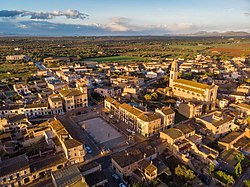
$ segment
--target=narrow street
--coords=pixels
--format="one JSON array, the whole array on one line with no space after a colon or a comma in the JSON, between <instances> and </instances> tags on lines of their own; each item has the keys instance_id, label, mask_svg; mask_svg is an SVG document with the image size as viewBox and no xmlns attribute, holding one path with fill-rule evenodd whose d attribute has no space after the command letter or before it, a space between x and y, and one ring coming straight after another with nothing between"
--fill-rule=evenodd
<instances>
[{"instance_id":1,"label":"narrow street","mask_svg":"<svg viewBox=\"0 0 250 187\"><path fill-rule=\"evenodd\" d=\"M250 167L248 167L248 168L243 174L239 180L238 179L234 185L234 187L244 187L245 185L244 184L244 180L250 180Z\"/></svg>"}]
</instances>

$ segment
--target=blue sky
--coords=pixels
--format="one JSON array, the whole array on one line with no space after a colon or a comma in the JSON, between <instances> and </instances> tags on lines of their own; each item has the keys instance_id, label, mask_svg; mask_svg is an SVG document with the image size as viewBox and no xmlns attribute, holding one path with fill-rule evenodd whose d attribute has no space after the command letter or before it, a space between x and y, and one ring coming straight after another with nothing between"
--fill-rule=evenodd
<instances>
[{"instance_id":1,"label":"blue sky","mask_svg":"<svg viewBox=\"0 0 250 187\"><path fill-rule=\"evenodd\" d=\"M5 27L8 25L12 33L31 33L36 31L39 35L40 29L46 29L43 27L47 27L48 33L58 33L60 36L60 29L63 36L65 32L62 29L73 32L72 35L79 35L83 34L90 35L86 30L91 30L92 34L94 29L101 35L120 35L149 34L156 35L172 33L188 33L197 32L202 30L211 31L245 31L250 32L250 0L122 0L39 0L9 0L7 1L1 0L0 13L0 32L11 32ZM10 11L16 11L15 16L7 16ZM86 19L84 14L88 14Z\"/></svg>"}]
</instances>

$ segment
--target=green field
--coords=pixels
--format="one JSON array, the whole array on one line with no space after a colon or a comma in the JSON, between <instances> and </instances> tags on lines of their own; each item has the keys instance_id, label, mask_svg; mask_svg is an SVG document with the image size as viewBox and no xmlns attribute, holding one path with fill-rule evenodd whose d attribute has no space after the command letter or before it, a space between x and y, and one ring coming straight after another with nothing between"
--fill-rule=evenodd
<instances>
[{"instance_id":1,"label":"green field","mask_svg":"<svg viewBox=\"0 0 250 187\"><path fill-rule=\"evenodd\" d=\"M145 61L145 59L143 58L138 57L122 56L112 56L108 57L104 57L90 58L85 59L85 61L90 61L105 62L124 62L139 61Z\"/></svg>"},{"instance_id":2,"label":"green field","mask_svg":"<svg viewBox=\"0 0 250 187\"><path fill-rule=\"evenodd\" d=\"M5 78L13 78L13 77L25 79L26 77L30 76L34 73L35 73L37 69L35 65L28 65L24 63L23 64L21 63L12 64L7 62L3 62L5 63L0 64L0 80L4 79Z\"/></svg>"}]
</instances>

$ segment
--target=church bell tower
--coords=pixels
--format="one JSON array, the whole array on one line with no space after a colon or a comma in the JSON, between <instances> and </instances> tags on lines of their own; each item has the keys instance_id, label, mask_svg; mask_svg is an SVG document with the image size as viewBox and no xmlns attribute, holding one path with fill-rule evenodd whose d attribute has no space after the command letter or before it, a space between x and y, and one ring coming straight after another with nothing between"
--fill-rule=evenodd
<instances>
[{"instance_id":1,"label":"church bell tower","mask_svg":"<svg viewBox=\"0 0 250 187\"><path fill-rule=\"evenodd\" d=\"M174 84L174 80L178 79L178 63L176 61L172 61L174 62L171 64L170 74L169 83L169 87L172 87Z\"/></svg>"}]
</instances>

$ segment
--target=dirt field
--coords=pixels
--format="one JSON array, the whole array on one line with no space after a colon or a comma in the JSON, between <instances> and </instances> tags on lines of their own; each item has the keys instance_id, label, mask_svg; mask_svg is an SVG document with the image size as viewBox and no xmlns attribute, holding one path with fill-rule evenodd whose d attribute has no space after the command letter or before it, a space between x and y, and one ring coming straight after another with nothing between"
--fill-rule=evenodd
<instances>
[{"instance_id":1,"label":"dirt field","mask_svg":"<svg viewBox=\"0 0 250 187\"><path fill-rule=\"evenodd\" d=\"M218 52L220 54L230 56L234 56L238 57L239 56L250 55L250 44L244 43L246 44L240 44L228 45L224 46L216 47L209 49L209 51L214 53Z\"/></svg>"}]
</instances>

